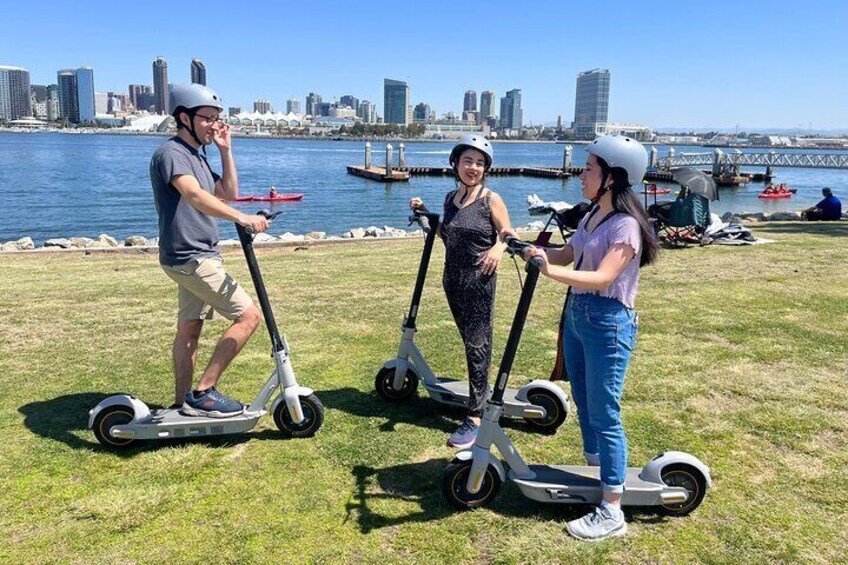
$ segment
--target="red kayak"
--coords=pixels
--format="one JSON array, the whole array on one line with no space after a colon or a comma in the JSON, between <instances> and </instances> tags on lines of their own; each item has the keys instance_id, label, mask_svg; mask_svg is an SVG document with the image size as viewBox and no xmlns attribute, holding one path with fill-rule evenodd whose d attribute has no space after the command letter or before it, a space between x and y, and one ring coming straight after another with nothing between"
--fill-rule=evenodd
<instances>
[{"instance_id":1,"label":"red kayak","mask_svg":"<svg viewBox=\"0 0 848 565\"><path fill-rule=\"evenodd\" d=\"M666 188L657 188L659 189L651 190L645 190L641 191L642 194L655 195L659 195L668 194L672 191L671 190Z\"/></svg>"},{"instance_id":2,"label":"red kayak","mask_svg":"<svg viewBox=\"0 0 848 565\"><path fill-rule=\"evenodd\" d=\"M293 201L298 201L302 199L305 193L288 193L286 194L279 194L275 197L265 196L241 196L234 199L239 202L270 202Z\"/></svg>"},{"instance_id":3,"label":"red kayak","mask_svg":"<svg viewBox=\"0 0 848 565\"><path fill-rule=\"evenodd\" d=\"M788 198L792 196L792 192L787 192L783 193L759 193L757 198L766 199L775 199Z\"/></svg>"}]
</instances>

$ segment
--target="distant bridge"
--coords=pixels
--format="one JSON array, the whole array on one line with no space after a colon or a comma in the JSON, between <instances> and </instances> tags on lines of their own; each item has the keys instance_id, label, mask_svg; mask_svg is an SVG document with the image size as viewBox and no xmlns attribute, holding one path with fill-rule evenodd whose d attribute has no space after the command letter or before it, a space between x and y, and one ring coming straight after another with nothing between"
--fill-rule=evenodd
<instances>
[{"instance_id":1,"label":"distant bridge","mask_svg":"<svg viewBox=\"0 0 848 565\"><path fill-rule=\"evenodd\" d=\"M717 148L714 152L694 153L676 153L672 147L667 157L656 158L652 149L652 162L656 167L665 169L682 166L697 166L710 165L716 171L730 167L750 166L839 169L848 169L848 152L838 153L779 153L775 152L747 153L738 152L726 153Z\"/></svg>"}]
</instances>

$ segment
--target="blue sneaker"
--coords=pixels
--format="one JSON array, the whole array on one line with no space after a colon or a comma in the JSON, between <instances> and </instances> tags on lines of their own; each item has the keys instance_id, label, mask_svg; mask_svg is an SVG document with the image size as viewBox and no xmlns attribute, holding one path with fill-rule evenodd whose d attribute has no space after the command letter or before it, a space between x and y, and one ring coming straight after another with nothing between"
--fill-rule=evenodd
<instances>
[{"instance_id":1,"label":"blue sneaker","mask_svg":"<svg viewBox=\"0 0 848 565\"><path fill-rule=\"evenodd\" d=\"M478 434L479 426L473 422L470 418L466 418L460 427L447 439L447 446L459 449L466 449L472 446L474 443Z\"/></svg>"},{"instance_id":2,"label":"blue sneaker","mask_svg":"<svg viewBox=\"0 0 848 565\"><path fill-rule=\"evenodd\" d=\"M181 413L191 416L202 416L216 418L224 418L236 416L240 414L244 411L244 406L240 403L231 399L217 390L214 386L202 392L194 391L188 392L181 409Z\"/></svg>"}]
</instances>

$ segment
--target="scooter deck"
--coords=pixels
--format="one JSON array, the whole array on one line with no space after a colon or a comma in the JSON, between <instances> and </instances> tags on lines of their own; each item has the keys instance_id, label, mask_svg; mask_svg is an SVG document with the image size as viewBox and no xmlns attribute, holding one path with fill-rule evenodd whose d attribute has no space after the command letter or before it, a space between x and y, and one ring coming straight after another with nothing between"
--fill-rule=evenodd
<instances>
[{"instance_id":1,"label":"scooter deck","mask_svg":"<svg viewBox=\"0 0 848 565\"><path fill-rule=\"evenodd\" d=\"M543 502L599 504L602 498L602 490L600 478L600 468L595 466L551 466L537 464L528 466L535 475L534 479L518 479L511 470L510 476L526 497ZM639 476L643 469L635 467L629 467L626 472L625 489L622 499L622 504L644 506L663 504L662 493L686 493L685 489L670 487L666 485L642 480Z\"/></svg>"},{"instance_id":2,"label":"scooter deck","mask_svg":"<svg viewBox=\"0 0 848 565\"><path fill-rule=\"evenodd\" d=\"M466 407L469 399L469 388L468 381L464 380L459 380L439 377L437 383L432 383L422 382L430 397L437 401L444 403L462 407ZM516 398L517 393L516 389L506 388L503 397L505 409L505 416L522 418L523 414L510 413L506 408L513 407L523 407L529 404Z\"/></svg>"},{"instance_id":3,"label":"scooter deck","mask_svg":"<svg viewBox=\"0 0 848 565\"><path fill-rule=\"evenodd\" d=\"M184 415L177 409L153 410L148 418L127 424L115 426L111 429L111 434L117 437L123 437L135 439L157 439L199 437L213 435L221 435L244 432L253 428L256 422L267 411L255 412L244 412L239 415L226 418L216 418Z\"/></svg>"}]
</instances>

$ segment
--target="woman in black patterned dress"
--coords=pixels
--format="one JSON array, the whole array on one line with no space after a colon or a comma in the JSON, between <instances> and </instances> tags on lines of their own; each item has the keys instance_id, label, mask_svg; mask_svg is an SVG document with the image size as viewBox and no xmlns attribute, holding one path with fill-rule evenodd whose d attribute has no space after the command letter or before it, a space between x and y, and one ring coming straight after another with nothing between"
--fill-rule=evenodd
<instances>
[{"instance_id":1,"label":"woman in black patterned dress","mask_svg":"<svg viewBox=\"0 0 848 565\"><path fill-rule=\"evenodd\" d=\"M462 137L453 149L449 160L457 181L457 188L446 195L440 233L446 249L443 285L450 308L465 347L469 378L469 397L468 414L461 426L447 440L449 446L461 449L470 447L475 441L488 391L488 381L492 352L492 332L497 271L506 246L497 240L500 230L511 227L507 209L500 196L485 187L485 173L491 168L493 152L490 142L480 135L467 135ZM423 201L418 197L411 199L410 205L413 209L424 208Z\"/></svg>"}]
</instances>

